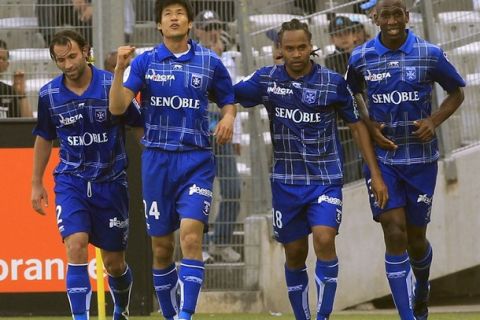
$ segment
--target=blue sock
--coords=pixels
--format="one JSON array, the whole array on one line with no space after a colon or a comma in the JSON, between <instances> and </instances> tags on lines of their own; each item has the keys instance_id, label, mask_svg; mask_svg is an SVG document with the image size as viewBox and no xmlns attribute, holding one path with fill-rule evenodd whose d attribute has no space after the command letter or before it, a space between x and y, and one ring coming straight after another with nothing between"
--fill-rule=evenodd
<instances>
[{"instance_id":1,"label":"blue sock","mask_svg":"<svg viewBox=\"0 0 480 320\"><path fill-rule=\"evenodd\" d=\"M385 261L386 273L394 301L397 309L402 320L414 320L411 304L411 284L412 276L408 254L406 253L399 256L385 254Z\"/></svg>"},{"instance_id":2,"label":"blue sock","mask_svg":"<svg viewBox=\"0 0 480 320\"><path fill-rule=\"evenodd\" d=\"M178 305L176 296L177 292L178 277L176 267L174 263L165 269L153 269L153 277L154 287L157 297L160 306L162 311L163 316L168 319L173 318L178 312Z\"/></svg>"},{"instance_id":3,"label":"blue sock","mask_svg":"<svg viewBox=\"0 0 480 320\"><path fill-rule=\"evenodd\" d=\"M122 319L129 314L129 305L131 289L133 281L132 274L130 269L127 264L125 272L119 277L108 276L108 281L112 297L114 304L114 310L113 319L115 320Z\"/></svg>"},{"instance_id":4,"label":"blue sock","mask_svg":"<svg viewBox=\"0 0 480 320\"><path fill-rule=\"evenodd\" d=\"M337 285L338 269L339 271L338 262L338 258L333 260L327 261L317 260L316 265L315 273L316 277L317 295L318 299L317 308L317 319L327 319L332 311Z\"/></svg>"},{"instance_id":5,"label":"blue sock","mask_svg":"<svg viewBox=\"0 0 480 320\"><path fill-rule=\"evenodd\" d=\"M415 276L416 283L416 287L427 290L429 282L430 268L433 256L433 250L429 242L426 250L425 255L422 259L417 261L410 259L410 263L412 268L412 270Z\"/></svg>"},{"instance_id":6,"label":"blue sock","mask_svg":"<svg viewBox=\"0 0 480 320\"><path fill-rule=\"evenodd\" d=\"M89 317L89 313L91 294L91 287L88 272L88 264L68 264L66 279L67 294L70 304L73 319L78 320L87 320Z\"/></svg>"},{"instance_id":7,"label":"blue sock","mask_svg":"<svg viewBox=\"0 0 480 320\"><path fill-rule=\"evenodd\" d=\"M285 275L289 298L296 320L307 320L311 319L309 307L308 296L308 278L307 269L304 265L301 269L293 270L288 269L285 265Z\"/></svg>"},{"instance_id":8,"label":"blue sock","mask_svg":"<svg viewBox=\"0 0 480 320\"><path fill-rule=\"evenodd\" d=\"M200 261L188 259L182 259L180 268L179 273L179 279L181 291L181 311L179 315L179 319L184 319L189 320L195 311L198 297L199 296L204 276L204 263Z\"/></svg>"}]
</instances>

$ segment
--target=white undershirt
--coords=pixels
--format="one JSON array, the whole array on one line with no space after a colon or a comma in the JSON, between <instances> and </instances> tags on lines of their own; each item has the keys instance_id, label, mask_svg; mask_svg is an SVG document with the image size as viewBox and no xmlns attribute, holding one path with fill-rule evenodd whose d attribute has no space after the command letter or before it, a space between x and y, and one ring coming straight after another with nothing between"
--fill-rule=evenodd
<instances>
[{"instance_id":1,"label":"white undershirt","mask_svg":"<svg viewBox=\"0 0 480 320\"><path fill-rule=\"evenodd\" d=\"M186 54L190 51L191 46L192 45L188 44L188 49L186 51L179 53L173 53L176 58L178 58Z\"/></svg>"}]
</instances>

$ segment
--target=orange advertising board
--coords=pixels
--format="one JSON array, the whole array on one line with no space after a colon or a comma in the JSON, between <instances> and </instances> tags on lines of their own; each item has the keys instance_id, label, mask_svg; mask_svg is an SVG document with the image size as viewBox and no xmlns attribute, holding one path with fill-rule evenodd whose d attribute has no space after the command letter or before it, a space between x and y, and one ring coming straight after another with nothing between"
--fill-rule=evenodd
<instances>
[{"instance_id":1,"label":"orange advertising board","mask_svg":"<svg viewBox=\"0 0 480 320\"><path fill-rule=\"evenodd\" d=\"M30 199L31 195L31 178L33 162L33 148L0 148L0 167L2 171L0 182L0 293L27 292L65 292L65 280L67 263L65 249L56 225L55 208L54 185L52 173L59 160L58 149L54 148L44 176L44 184L48 194L49 205L46 209L47 214L43 216L35 212L32 208ZM96 280L95 269L95 247L89 246L89 273L92 280ZM96 290L96 281L92 281L92 290Z\"/></svg>"}]
</instances>

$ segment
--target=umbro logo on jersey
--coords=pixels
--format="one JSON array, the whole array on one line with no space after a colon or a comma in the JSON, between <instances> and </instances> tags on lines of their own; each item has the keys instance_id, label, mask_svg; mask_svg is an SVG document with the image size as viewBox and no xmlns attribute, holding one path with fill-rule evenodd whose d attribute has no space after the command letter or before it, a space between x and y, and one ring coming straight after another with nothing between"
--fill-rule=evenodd
<instances>
[{"instance_id":1,"label":"umbro logo on jersey","mask_svg":"<svg viewBox=\"0 0 480 320\"><path fill-rule=\"evenodd\" d=\"M182 70L183 68L183 66L179 64L175 64L173 67L173 70Z\"/></svg>"},{"instance_id":2,"label":"umbro logo on jersey","mask_svg":"<svg viewBox=\"0 0 480 320\"><path fill-rule=\"evenodd\" d=\"M399 61L389 61L387 64L388 67L391 68L396 68L400 67L400 65Z\"/></svg>"}]
</instances>

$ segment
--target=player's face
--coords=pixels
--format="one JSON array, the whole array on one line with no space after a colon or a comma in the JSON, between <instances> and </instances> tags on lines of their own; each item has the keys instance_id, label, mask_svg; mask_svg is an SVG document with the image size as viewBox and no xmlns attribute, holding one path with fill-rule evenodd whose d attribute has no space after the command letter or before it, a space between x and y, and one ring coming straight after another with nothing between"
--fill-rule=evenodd
<instances>
[{"instance_id":1,"label":"player's face","mask_svg":"<svg viewBox=\"0 0 480 320\"><path fill-rule=\"evenodd\" d=\"M378 4L374 18L376 25L379 26L382 34L382 39L391 40L396 40L401 39L405 37L405 31L406 25L409 20L409 13L405 8L405 4L400 0L383 0Z\"/></svg>"},{"instance_id":2,"label":"player's face","mask_svg":"<svg viewBox=\"0 0 480 320\"><path fill-rule=\"evenodd\" d=\"M289 73L293 73L295 75L303 75L307 73L311 66L310 58L310 54L312 50L312 46L305 31L301 30L294 30L290 31L286 31L283 33L280 45L281 51L286 68Z\"/></svg>"},{"instance_id":3,"label":"player's face","mask_svg":"<svg viewBox=\"0 0 480 320\"><path fill-rule=\"evenodd\" d=\"M77 43L72 40L69 44L65 45L55 45L53 49L55 54L56 64L58 68L62 71L67 79L71 81L76 81L82 77L88 65L86 60L87 56L87 49L81 50Z\"/></svg>"},{"instance_id":4,"label":"player's face","mask_svg":"<svg viewBox=\"0 0 480 320\"><path fill-rule=\"evenodd\" d=\"M179 4L173 4L164 8L161 14L161 21L158 25L159 30L161 30L165 38L186 38L192 25L192 22L188 20L188 16L186 8Z\"/></svg>"}]
</instances>

